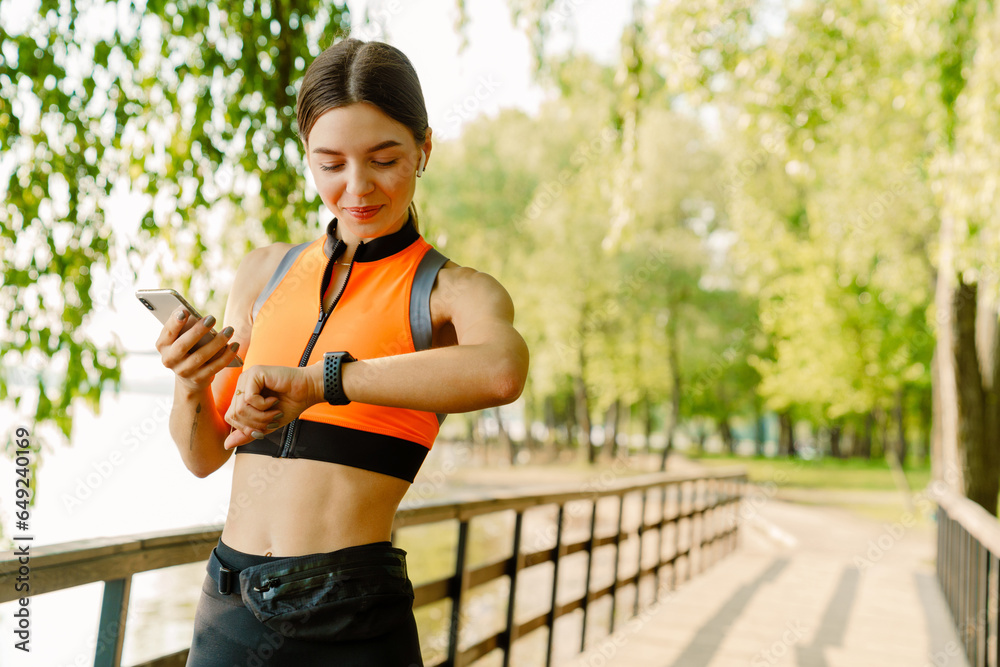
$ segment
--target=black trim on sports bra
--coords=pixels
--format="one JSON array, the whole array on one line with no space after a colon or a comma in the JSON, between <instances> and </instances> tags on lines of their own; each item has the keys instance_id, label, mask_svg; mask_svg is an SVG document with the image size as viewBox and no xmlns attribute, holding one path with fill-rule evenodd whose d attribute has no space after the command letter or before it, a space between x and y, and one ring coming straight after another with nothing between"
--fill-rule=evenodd
<instances>
[{"instance_id":1,"label":"black trim on sports bra","mask_svg":"<svg viewBox=\"0 0 1000 667\"><path fill-rule=\"evenodd\" d=\"M363 242L366 247L363 257L358 257L354 260L362 263L377 261L397 253L409 246L419 238L419 233L413 223L412 214L400 229L388 235L368 240ZM324 243L324 254L329 257L338 240L335 233L338 222L337 218L333 218L328 225L326 232L327 237Z\"/></svg>"},{"instance_id":2,"label":"black trim on sports bra","mask_svg":"<svg viewBox=\"0 0 1000 667\"><path fill-rule=\"evenodd\" d=\"M363 469L396 477L412 483L429 450L423 445L393 436L368 432L346 427L299 419L298 424L298 441L288 457L325 461ZM236 453L251 453L278 457L288 425L263 437L236 448Z\"/></svg>"}]
</instances>

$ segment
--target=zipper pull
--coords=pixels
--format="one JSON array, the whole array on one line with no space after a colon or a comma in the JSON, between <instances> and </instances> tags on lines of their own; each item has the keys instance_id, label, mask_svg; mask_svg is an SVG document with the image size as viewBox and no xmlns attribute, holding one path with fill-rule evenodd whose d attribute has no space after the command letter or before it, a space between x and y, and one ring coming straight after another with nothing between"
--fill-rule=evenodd
<instances>
[{"instance_id":1,"label":"zipper pull","mask_svg":"<svg viewBox=\"0 0 1000 667\"><path fill-rule=\"evenodd\" d=\"M253 590L260 592L266 591L275 586L280 585L280 579L269 579L263 581L261 587L253 587Z\"/></svg>"}]
</instances>

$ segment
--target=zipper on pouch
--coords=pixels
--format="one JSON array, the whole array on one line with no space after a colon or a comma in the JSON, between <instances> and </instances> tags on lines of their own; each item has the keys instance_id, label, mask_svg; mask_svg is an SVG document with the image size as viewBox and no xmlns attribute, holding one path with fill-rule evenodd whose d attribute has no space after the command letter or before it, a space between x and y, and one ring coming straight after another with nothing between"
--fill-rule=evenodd
<instances>
[{"instance_id":1,"label":"zipper on pouch","mask_svg":"<svg viewBox=\"0 0 1000 667\"><path fill-rule=\"evenodd\" d=\"M332 276L332 267L343 245L343 240L338 240L337 245L333 248L325 270L320 289L320 306L318 319L311 336L300 359L298 367L306 366L309 357L327 320L339 301L345 290L351 274L355 261L363 251L365 243L359 244L349 265L345 280L328 311L323 310L323 298ZM286 434L282 448L278 456L284 458L289 456L295 436L299 419L295 418L287 427Z\"/></svg>"},{"instance_id":2,"label":"zipper on pouch","mask_svg":"<svg viewBox=\"0 0 1000 667\"><path fill-rule=\"evenodd\" d=\"M330 575L332 570L318 571L314 569L296 573L263 578L259 587L253 587L254 591L263 592L278 586L317 577L326 577ZM388 571L392 573L400 572L402 568L398 561L393 560L389 562L377 562L345 567L334 567L332 572L338 575L364 570L374 570L378 572Z\"/></svg>"}]
</instances>

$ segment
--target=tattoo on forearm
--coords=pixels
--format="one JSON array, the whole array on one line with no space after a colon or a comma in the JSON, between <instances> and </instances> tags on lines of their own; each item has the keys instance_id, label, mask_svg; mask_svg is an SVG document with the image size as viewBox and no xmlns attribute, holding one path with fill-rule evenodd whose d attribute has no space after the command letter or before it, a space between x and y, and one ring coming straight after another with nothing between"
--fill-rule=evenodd
<instances>
[{"instance_id":1,"label":"tattoo on forearm","mask_svg":"<svg viewBox=\"0 0 1000 667\"><path fill-rule=\"evenodd\" d=\"M194 443L194 439L197 428L201 410L201 404L197 403L195 410L195 414L192 423L190 435L189 440L189 450L193 450Z\"/></svg>"}]
</instances>

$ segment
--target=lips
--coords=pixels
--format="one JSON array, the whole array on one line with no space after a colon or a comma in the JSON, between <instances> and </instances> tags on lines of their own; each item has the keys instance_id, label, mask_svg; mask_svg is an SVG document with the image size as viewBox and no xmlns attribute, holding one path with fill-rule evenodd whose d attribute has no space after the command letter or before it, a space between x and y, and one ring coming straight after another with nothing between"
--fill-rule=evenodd
<instances>
[{"instance_id":1,"label":"lips","mask_svg":"<svg viewBox=\"0 0 1000 667\"><path fill-rule=\"evenodd\" d=\"M366 219L370 218L374 215L381 209L382 205L375 205L377 206L355 207L344 207L344 210L350 213L355 219Z\"/></svg>"}]
</instances>

